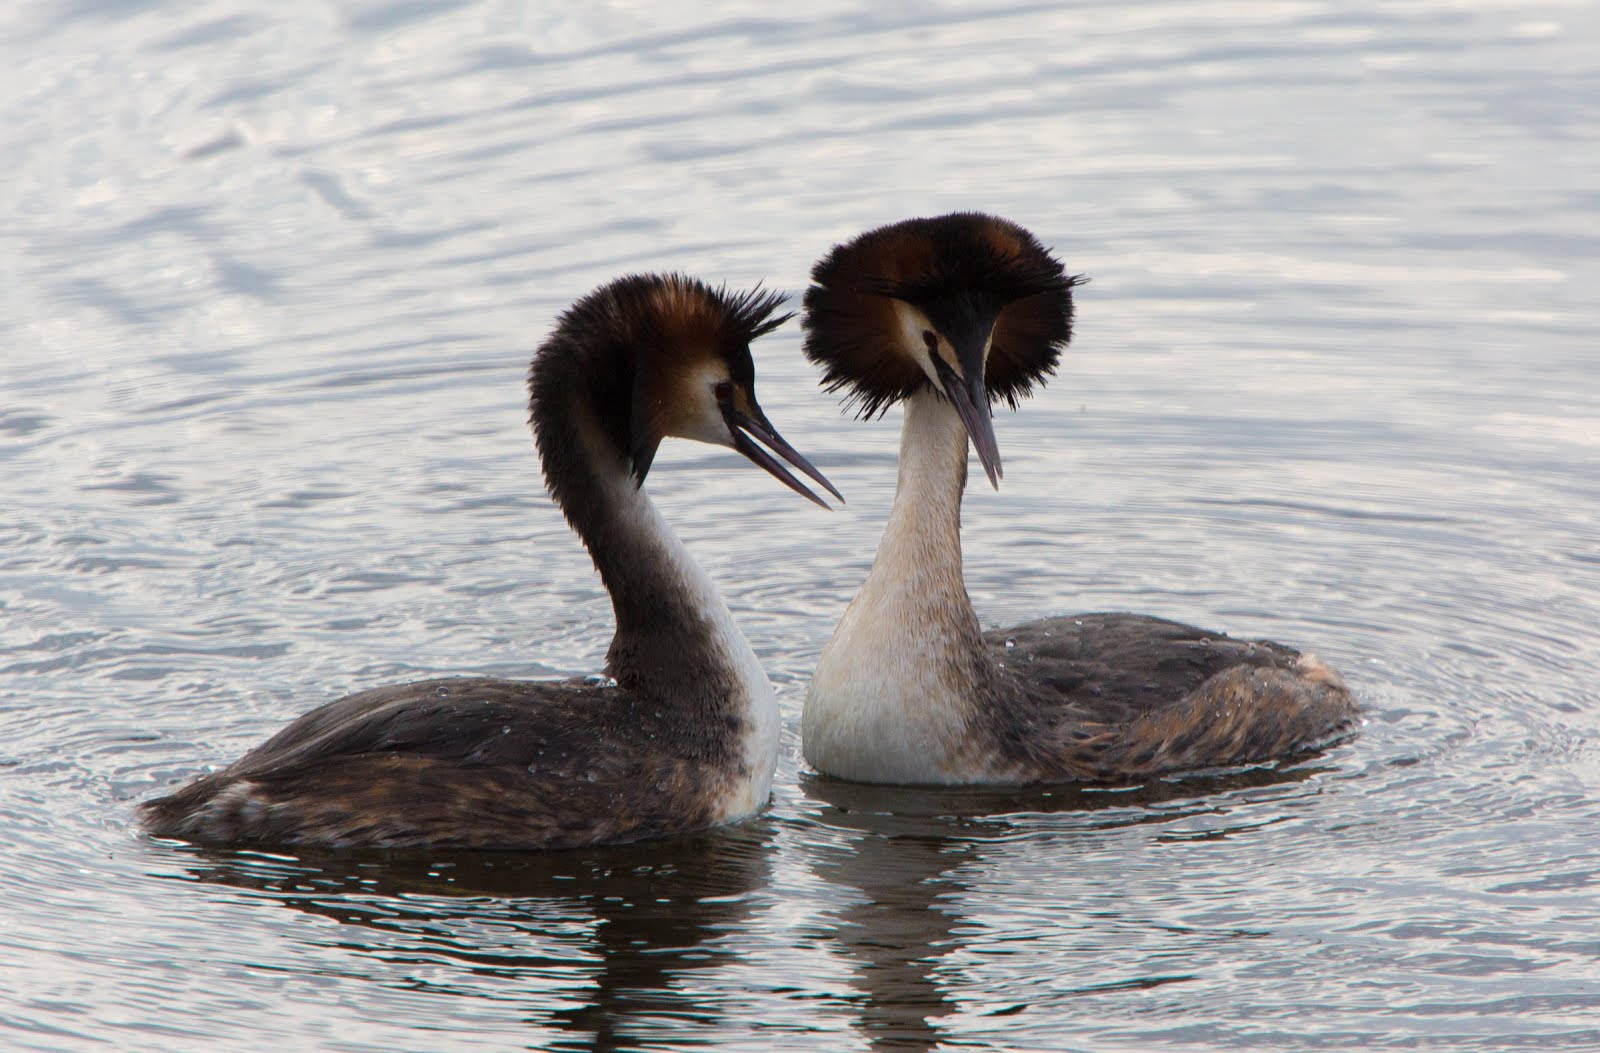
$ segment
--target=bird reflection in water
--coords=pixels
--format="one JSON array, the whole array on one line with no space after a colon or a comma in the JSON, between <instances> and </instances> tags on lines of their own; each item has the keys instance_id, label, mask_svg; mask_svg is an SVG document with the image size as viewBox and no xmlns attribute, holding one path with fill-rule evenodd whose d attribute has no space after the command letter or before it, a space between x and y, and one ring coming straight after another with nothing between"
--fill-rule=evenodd
<instances>
[{"instance_id":1,"label":"bird reflection in water","mask_svg":"<svg viewBox=\"0 0 1600 1053\"><path fill-rule=\"evenodd\" d=\"M758 891L768 886L771 820L760 818L732 828L645 845L554 852L403 854L301 851L293 855L196 848L181 878L270 893L275 903L340 923L333 945L402 969L350 973L398 988L489 999L500 1004L523 997L530 1027L555 1031L537 1036L536 1049L611 1050L638 1048L660 1037L664 1020L693 1026L714 1021L716 1009L702 1005L688 976L728 965L736 954L722 937L749 924Z\"/></svg>"},{"instance_id":2,"label":"bird reflection in water","mask_svg":"<svg viewBox=\"0 0 1600 1053\"><path fill-rule=\"evenodd\" d=\"M1072 813L1073 822L1058 827L1090 836L1109 829L1145 824L1169 824L1187 817L1227 809L1218 799L1263 788L1304 783L1330 769L1323 765L1283 764L1189 776L1116 789L1070 784L1016 788L890 786L851 782L813 774L801 776L801 787L813 801L813 819L849 838L812 847L810 866L816 876L841 890L833 899L843 904L813 931L815 939L847 956L853 970L852 986L860 993L858 1028L876 1052L917 1053L959 1041L940 1022L962 1008L990 1017L1027 1013L1027 1004L973 1005L978 996L963 997L960 971L945 966L952 954L970 946L982 948L990 909L973 889L994 883L984 864L1004 842L1040 831L1027 829L1032 818L1051 813Z\"/></svg>"}]
</instances>

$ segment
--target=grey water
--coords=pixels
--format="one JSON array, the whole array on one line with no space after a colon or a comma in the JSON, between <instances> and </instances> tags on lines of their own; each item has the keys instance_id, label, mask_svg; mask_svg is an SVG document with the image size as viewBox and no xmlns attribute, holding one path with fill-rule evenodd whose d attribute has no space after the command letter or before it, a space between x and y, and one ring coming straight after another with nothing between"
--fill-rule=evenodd
<instances>
[{"instance_id":1,"label":"grey water","mask_svg":"<svg viewBox=\"0 0 1600 1053\"><path fill-rule=\"evenodd\" d=\"M588 3L34 0L0 13L0 1020L4 1049L1589 1050L1600 1048L1600 495L1600 14L1593 3L1119 2L901 5ZM1023 222L1080 274L1078 336L1048 389L998 424L1006 481L969 491L964 528L970 592L988 626L1077 610L1132 609L1307 647L1342 669L1367 708L1360 737L1300 763L1125 787L1000 793L875 790L818 779L799 758L798 719L809 668L868 566L892 496L898 417L858 423L817 388L793 323L757 344L758 390L772 419L850 498L828 514L712 447L664 447L648 488L722 589L780 691L787 732L771 810L754 822L678 842L571 853L407 856L205 851L146 838L131 821L134 804L236 756L306 709L356 688L442 675L552 676L595 672L609 635L609 607L584 553L542 491L520 386L528 357L564 304L619 273L666 269L798 294L821 253L870 225L956 209L985 209Z\"/></svg>"}]
</instances>

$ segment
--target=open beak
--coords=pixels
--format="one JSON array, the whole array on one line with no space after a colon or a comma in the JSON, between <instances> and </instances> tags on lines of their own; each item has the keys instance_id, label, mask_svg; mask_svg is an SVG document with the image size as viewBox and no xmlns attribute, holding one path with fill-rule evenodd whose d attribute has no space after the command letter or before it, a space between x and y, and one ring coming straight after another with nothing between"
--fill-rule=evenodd
<instances>
[{"instance_id":1,"label":"open beak","mask_svg":"<svg viewBox=\"0 0 1600 1053\"><path fill-rule=\"evenodd\" d=\"M1003 473L985 382L985 350L992 328L991 324L975 326L971 332L959 334L953 344L964 378L938 354L930 355L945 394L956 410L971 440L991 484L997 490Z\"/></svg>"},{"instance_id":2,"label":"open beak","mask_svg":"<svg viewBox=\"0 0 1600 1053\"><path fill-rule=\"evenodd\" d=\"M791 474L781 463L753 440L758 440L794 467L819 484L840 501L844 501L842 494L801 454L779 435L752 398L749 413L741 412L730 400L721 404L722 414L732 436L734 448L796 492L824 508L830 508L825 502Z\"/></svg>"}]
</instances>

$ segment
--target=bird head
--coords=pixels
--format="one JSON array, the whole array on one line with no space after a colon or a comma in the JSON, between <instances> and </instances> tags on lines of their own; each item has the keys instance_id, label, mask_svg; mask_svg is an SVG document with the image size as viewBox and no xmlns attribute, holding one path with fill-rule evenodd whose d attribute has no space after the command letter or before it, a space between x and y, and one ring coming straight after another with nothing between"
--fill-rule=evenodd
<instances>
[{"instance_id":1,"label":"bird head","mask_svg":"<svg viewBox=\"0 0 1600 1053\"><path fill-rule=\"evenodd\" d=\"M804 301L805 353L824 370L823 382L829 391L842 390L865 417L875 415L926 386L946 397L960 417L993 486L1003 472L990 410L996 400L1013 407L1054 371L1060 352L1070 339L1073 313L1072 289L1085 279L1070 276L1030 232L1004 219L980 213L957 213L934 218L909 220L872 230L836 247L814 267Z\"/></svg>"}]
</instances>

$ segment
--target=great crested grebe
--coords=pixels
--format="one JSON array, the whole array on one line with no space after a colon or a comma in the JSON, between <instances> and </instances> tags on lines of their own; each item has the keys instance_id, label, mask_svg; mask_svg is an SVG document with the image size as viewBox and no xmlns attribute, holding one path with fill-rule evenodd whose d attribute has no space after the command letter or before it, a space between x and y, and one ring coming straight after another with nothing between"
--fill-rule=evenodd
<instances>
[{"instance_id":1,"label":"great crested grebe","mask_svg":"<svg viewBox=\"0 0 1600 1053\"><path fill-rule=\"evenodd\" d=\"M663 437L678 436L733 448L818 505L827 506L752 439L759 441L838 497L838 491L775 431L755 400L750 342L789 318L771 316L784 297L756 291L734 295L682 276L628 276L585 296L565 312L534 358L529 373L531 418L548 489L587 547L612 600L617 625L602 678L533 682L477 678L433 680L361 691L308 712L232 765L140 807L144 823L154 835L202 842L374 847L549 848L630 841L699 829L749 816L767 803L779 744L780 714L767 677L713 584L659 515L641 487Z\"/></svg>"},{"instance_id":2,"label":"great crested grebe","mask_svg":"<svg viewBox=\"0 0 1600 1053\"><path fill-rule=\"evenodd\" d=\"M868 417L899 401L905 404L898 483L890 516L870 573L820 657L803 710L803 750L808 762L823 773L855 781L914 784L1017 784L1054 781L1126 781L1173 771L1265 761L1326 745L1354 728L1358 707L1337 673L1314 657L1274 643L1242 641L1167 620L1122 612L1045 618L1005 630L983 633L964 585L959 530L970 439L992 484L997 488L1002 469L990 415L993 400L1015 405L1052 371L1071 334L1073 279L1028 230L990 215L961 213L882 226L834 249L815 266L804 300L805 350L831 391L842 388Z\"/></svg>"}]
</instances>

